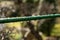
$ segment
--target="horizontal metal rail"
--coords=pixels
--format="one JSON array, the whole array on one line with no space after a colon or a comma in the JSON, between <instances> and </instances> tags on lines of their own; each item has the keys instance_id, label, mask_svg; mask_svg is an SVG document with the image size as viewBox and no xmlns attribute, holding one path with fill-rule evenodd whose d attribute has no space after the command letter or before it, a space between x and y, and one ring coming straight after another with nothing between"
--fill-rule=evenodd
<instances>
[{"instance_id":1,"label":"horizontal metal rail","mask_svg":"<svg viewBox=\"0 0 60 40\"><path fill-rule=\"evenodd\" d=\"M6 23L13 22L24 21L36 20L42 19L53 18L60 17L60 14L47 14L49 15L45 15L33 16L22 17L18 17L6 18L0 18L0 23Z\"/></svg>"}]
</instances>

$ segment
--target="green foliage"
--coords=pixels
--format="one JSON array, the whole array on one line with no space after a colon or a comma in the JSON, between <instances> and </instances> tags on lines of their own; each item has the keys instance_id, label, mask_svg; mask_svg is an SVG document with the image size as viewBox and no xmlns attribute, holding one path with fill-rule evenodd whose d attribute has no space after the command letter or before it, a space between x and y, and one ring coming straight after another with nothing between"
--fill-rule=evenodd
<instances>
[{"instance_id":1,"label":"green foliage","mask_svg":"<svg viewBox=\"0 0 60 40\"><path fill-rule=\"evenodd\" d=\"M51 36L60 36L60 24L55 24L54 28L52 29Z\"/></svg>"},{"instance_id":2,"label":"green foliage","mask_svg":"<svg viewBox=\"0 0 60 40\"><path fill-rule=\"evenodd\" d=\"M0 32L1 35L2 33L2 36L0 35L0 40L3 39L1 37L4 37L4 40L20 40L22 37L22 33L17 31L15 28L10 29L12 28L6 28L8 27L5 28L1 31Z\"/></svg>"}]
</instances>

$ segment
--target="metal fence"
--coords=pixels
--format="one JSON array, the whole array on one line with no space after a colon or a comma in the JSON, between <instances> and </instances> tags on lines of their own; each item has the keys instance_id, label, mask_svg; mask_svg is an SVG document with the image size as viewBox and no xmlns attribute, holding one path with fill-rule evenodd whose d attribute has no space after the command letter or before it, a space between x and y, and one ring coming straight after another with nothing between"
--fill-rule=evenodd
<instances>
[{"instance_id":1,"label":"metal fence","mask_svg":"<svg viewBox=\"0 0 60 40\"><path fill-rule=\"evenodd\" d=\"M47 14L49 15L44 15L34 16L22 17L18 17L6 18L0 18L0 23L6 23L13 22L24 21L36 20L42 19L53 18L60 17L60 14Z\"/></svg>"}]
</instances>

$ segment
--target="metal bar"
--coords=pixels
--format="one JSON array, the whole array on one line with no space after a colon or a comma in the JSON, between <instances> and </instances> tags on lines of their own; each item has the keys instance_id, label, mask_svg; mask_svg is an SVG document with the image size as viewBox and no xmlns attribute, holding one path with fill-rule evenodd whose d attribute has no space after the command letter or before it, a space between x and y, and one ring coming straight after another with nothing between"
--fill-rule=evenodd
<instances>
[{"instance_id":1,"label":"metal bar","mask_svg":"<svg viewBox=\"0 0 60 40\"><path fill-rule=\"evenodd\" d=\"M49 15L44 15L36 16L32 16L22 17L18 17L6 18L0 18L0 23L6 23L13 22L24 21L36 20L42 19L53 18L60 17L60 14L47 14Z\"/></svg>"}]
</instances>

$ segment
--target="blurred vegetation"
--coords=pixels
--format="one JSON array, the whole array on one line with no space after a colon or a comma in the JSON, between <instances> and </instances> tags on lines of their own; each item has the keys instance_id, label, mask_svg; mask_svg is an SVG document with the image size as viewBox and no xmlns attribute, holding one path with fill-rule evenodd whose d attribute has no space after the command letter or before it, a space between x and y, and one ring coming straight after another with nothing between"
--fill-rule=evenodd
<instances>
[{"instance_id":1,"label":"blurred vegetation","mask_svg":"<svg viewBox=\"0 0 60 40\"><path fill-rule=\"evenodd\" d=\"M19 31L15 30L17 29L13 27L14 28L5 27L4 29L0 31L0 40L20 40L22 36L20 32L19 34Z\"/></svg>"},{"instance_id":2,"label":"blurred vegetation","mask_svg":"<svg viewBox=\"0 0 60 40\"><path fill-rule=\"evenodd\" d=\"M12 22L12 23L5 23L5 27L2 30L0 30L0 40L21 40L21 39L24 39L24 40L42 40L42 39L45 40L45 39L47 36L60 36L60 31L59 31L59 28L60 28L60 23L58 24L56 23L56 18L53 19L41 19L41 20L23 21L23 22ZM2 9L1 12L0 12L1 14L0 14L1 16L0 17L3 15L4 17L21 17L21 16L37 16L37 15L45 15L46 14L47 15L47 14L51 14L52 13L52 14L55 14L57 12L55 8L55 0L44 0L42 1L42 0L0 0L1 2L0 3L1 7L0 7ZM29 28L30 31L30 33L27 35L27 37L24 37L25 33L27 32L25 30L22 30L23 28ZM7 8L5 9L5 7L7 3ZM11 1L11 4L8 3L9 1ZM6 1L4 4L3 1ZM3 9L5 9L4 11ZM11 6L13 6L11 7ZM42 20L44 20L42 21ZM13 3L12 2L13 2ZM3 3L3 4L2 3ZM5 3L6 3L6 4ZM12 5L11 4L12 4ZM5 6L4 5L5 5ZM3 7L2 7L3 6ZM41 8L40 8L41 7ZM9 10L8 9L9 9ZM6 11L7 10L7 11ZM4 16L5 15L5 16ZM56 24L55 24L56 23ZM39 34L40 33L40 34Z\"/></svg>"}]
</instances>

